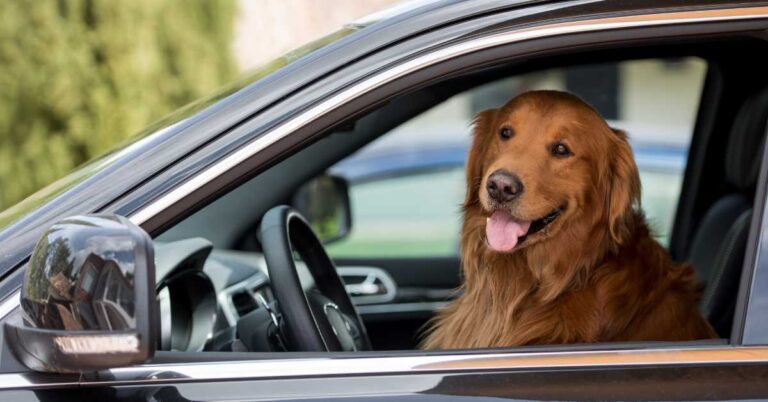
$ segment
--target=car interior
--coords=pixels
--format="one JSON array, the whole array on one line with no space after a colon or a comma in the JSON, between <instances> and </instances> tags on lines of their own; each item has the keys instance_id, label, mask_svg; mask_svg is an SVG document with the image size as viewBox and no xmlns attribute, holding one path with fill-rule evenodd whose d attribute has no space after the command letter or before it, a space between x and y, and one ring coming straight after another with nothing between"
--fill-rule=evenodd
<instances>
[{"instance_id":1,"label":"car interior","mask_svg":"<svg viewBox=\"0 0 768 402\"><path fill-rule=\"evenodd\" d=\"M761 168L768 111L768 79L765 59L750 56L768 50L765 41L744 36L583 50L574 49L554 56L536 57L512 63L505 62L435 78L396 97L385 99L363 113L345 117L315 141L186 217L155 238L161 337L155 361L222 359L250 359L278 352L285 358L306 356L310 348L294 348L278 335L278 325L308 311L296 311L290 301L276 301L273 286L292 286L303 291L308 304L328 305L328 297L342 310L339 322L319 330L326 335L339 324L354 328L331 351L417 351L425 324L460 291L461 275L458 244L452 254L377 253L375 243L370 253L334 254L333 249L358 230L355 212L361 208L349 194L357 186L345 178L329 174L338 163L455 96L507 79L557 69L572 71L633 61L661 60L674 70L676 61L693 58L704 65L696 97L689 146L682 152L686 167L681 171L679 192L666 205L673 215L665 244L675 261L688 261L695 267L704 288L700 308L721 339L692 342L696 344L726 344L739 333L741 284L750 273L748 245L755 231L752 218ZM297 249L285 248L282 264L294 265L297 276L276 277L269 264L279 257L265 255L264 249L284 249L286 244L273 244L264 234L273 229L286 230ZM276 211L278 205L289 205L300 212L330 252L332 263L323 260L303 225L284 210ZM577 78L574 84L565 87L600 107L601 92ZM339 287L325 282L334 265L345 286L339 299L351 300L355 307L351 309L328 294L339 293ZM646 347L660 344L651 342L640 345L602 344L600 348ZM471 118L455 129L469 141ZM567 350L595 345L536 346L549 350ZM456 203L452 226L458 228L460 205ZM393 198L409 200L412 194L390 194ZM447 169L446 164L422 169ZM363 346L366 331L371 344ZM310 318L317 307L310 306Z\"/></svg>"}]
</instances>

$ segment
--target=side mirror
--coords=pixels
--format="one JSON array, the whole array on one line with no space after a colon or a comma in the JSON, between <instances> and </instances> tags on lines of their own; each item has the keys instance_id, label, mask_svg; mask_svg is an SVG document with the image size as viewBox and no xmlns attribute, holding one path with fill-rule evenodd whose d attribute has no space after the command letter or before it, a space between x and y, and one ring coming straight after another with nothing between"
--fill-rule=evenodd
<instances>
[{"instance_id":1,"label":"side mirror","mask_svg":"<svg viewBox=\"0 0 768 402\"><path fill-rule=\"evenodd\" d=\"M342 177L323 175L311 180L300 187L293 196L292 205L308 222L321 241L328 243L343 238L349 231L351 227L351 216L347 182Z\"/></svg>"},{"instance_id":2,"label":"side mirror","mask_svg":"<svg viewBox=\"0 0 768 402\"><path fill-rule=\"evenodd\" d=\"M30 259L21 294L23 324L5 324L5 335L16 357L26 366L37 371L60 372L83 372L142 363L153 357L156 342L157 311L155 291L155 271L153 245L147 233L124 217L113 215L89 215L69 218L54 224L39 240Z\"/></svg>"}]
</instances>

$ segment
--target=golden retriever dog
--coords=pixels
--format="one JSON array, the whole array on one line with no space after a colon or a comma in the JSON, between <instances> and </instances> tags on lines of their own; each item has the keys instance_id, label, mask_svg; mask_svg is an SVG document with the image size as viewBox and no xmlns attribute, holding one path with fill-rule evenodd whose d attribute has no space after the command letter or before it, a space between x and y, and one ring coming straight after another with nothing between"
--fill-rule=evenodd
<instances>
[{"instance_id":1,"label":"golden retriever dog","mask_svg":"<svg viewBox=\"0 0 768 402\"><path fill-rule=\"evenodd\" d=\"M467 185L461 241L464 281L462 295L436 317L422 346L431 349L504 347L521 345L627 341L681 341L716 337L714 330L698 311L699 288L693 268L686 264L676 264L661 245L652 238L640 208L640 178L625 132L611 129L597 111L574 95L553 91L535 91L519 95L500 108L481 112L474 121L473 142L467 162Z\"/></svg>"}]
</instances>

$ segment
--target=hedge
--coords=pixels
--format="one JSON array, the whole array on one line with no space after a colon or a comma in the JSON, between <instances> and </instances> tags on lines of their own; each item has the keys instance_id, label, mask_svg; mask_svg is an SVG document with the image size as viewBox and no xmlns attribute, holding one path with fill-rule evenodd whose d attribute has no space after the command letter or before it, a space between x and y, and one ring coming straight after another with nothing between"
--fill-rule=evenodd
<instances>
[{"instance_id":1,"label":"hedge","mask_svg":"<svg viewBox=\"0 0 768 402\"><path fill-rule=\"evenodd\" d=\"M0 2L0 211L95 156L103 153L174 109L210 93L234 77L235 67L231 51L236 5L234 0L162 0L104 1L95 0L27 1L8 0Z\"/></svg>"}]
</instances>

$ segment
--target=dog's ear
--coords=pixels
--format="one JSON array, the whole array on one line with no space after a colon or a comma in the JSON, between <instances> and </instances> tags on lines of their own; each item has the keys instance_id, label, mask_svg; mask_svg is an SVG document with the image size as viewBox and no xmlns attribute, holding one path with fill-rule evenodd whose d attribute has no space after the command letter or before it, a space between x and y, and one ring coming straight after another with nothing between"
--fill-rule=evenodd
<instances>
[{"instance_id":1,"label":"dog's ear","mask_svg":"<svg viewBox=\"0 0 768 402\"><path fill-rule=\"evenodd\" d=\"M623 244L630 233L633 222L633 211L640 206L641 187L639 174L626 133L620 130L612 129L615 136L613 143L613 151L610 156L610 170L607 175L610 185L607 202L610 233L613 240L618 244Z\"/></svg>"},{"instance_id":2,"label":"dog's ear","mask_svg":"<svg viewBox=\"0 0 768 402\"><path fill-rule=\"evenodd\" d=\"M466 169L467 191L464 204L466 208L478 202L479 202L479 188L482 178L487 148L492 136L489 132L493 126L498 110L496 109L488 109L477 114L473 120L472 143L467 160Z\"/></svg>"}]
</instances>

